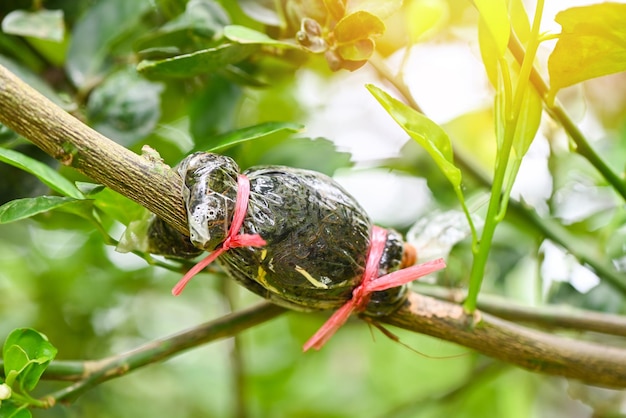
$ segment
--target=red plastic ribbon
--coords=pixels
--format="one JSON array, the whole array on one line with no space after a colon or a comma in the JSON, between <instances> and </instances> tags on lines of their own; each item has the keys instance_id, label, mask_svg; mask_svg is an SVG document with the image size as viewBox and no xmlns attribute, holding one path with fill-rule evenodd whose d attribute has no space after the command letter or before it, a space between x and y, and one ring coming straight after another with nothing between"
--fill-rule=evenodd
<instances>
[{"instance_id":1,"label":"red plastic ribbon","mask_svg":"<svg viewBox=\"0 0 626 418\"><path fill-rule=\"evenodd\" d=\"M324 324L303 346L303 352L312 348L319 350L348 319L354 311L363 311L370 299L372 292L385 290L405 284L445 267L445 262L442 258L399 270L378 278L379 265L384 249L387 237L387 230L374 226L372 231L365 269L361 283L353 290L352 297L327 320Z\"/></svg>"},{"instance_id":2,"label":"red plastic ribbon","mask_svg":"<svg viewBox=\"0 0 626 418\"><path fill-rule=\"evenodd\" d=\"M195 275L201 271L226 251L232 248L250 246L256 247L266 245L266 241L258 234L238 234L241 228L247 211L248 202L250 194L250 185L249 180L244 174L238 174L238 187L236 200L236 204L232 221L226 237L221 246L191 268L175 286L172 290L173 295L178 296L183 290L186 285Z\"/></svg>"}]
</instances>

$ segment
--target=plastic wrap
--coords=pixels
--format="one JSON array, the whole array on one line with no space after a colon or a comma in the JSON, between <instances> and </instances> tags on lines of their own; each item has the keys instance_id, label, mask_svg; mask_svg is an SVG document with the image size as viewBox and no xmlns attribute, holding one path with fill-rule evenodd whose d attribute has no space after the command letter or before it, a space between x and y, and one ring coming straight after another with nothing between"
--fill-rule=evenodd
<instances>
[{"instance_id":1,"label":"plastic wrap","mask_svg":"<svg viewBox=\"0 0 626 418\"><path fill-rule=\"evenodd\" d=\"M219 257L218 261L227 273L246 288L273 302L293 309L304 310L336 309L350 298L352 290L360 282L365 266L371 228L369 217L353 197L329 177L317 172L280 166L263 166L248 169L243 173L249 178L251 191L246 214L240 233L260 235L267 243L264 247L232 248ZM183 193L187 207L191 243L198 248L208 251L215 249L225 238L232 218L236 200L238 166L230 157L208 153L194 153L179 164L179 172L184 181ZM406 290L404 286L373 293L365 313L372 315L388 314L404 301ZM397 232L390 230L378 273L382 275L400 268L403 254L403 241ZM175 240L165 237L166 245L151 244L151 248L168 248Z\"/></svg>"}]
</instances>

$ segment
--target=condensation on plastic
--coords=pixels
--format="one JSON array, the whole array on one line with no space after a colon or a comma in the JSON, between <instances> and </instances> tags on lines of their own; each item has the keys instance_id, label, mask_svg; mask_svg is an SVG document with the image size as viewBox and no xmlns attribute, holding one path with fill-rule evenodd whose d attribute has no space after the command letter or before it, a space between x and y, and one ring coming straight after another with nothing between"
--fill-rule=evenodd
<instances>
[{"instance_id":1,"label":"condensation on plastic","mask_svg":"<svg viewBox=\"0 0 626 418\"><path fill-rule=\"evenodd\" d=\"M358 203L340 186L329 177L313 171L280 166L252 167L243 173L249 178L251 191L246 215L240 233L258 234L268 243L261 247L232 248L219 257L218 261L229 275L250 290L278 304L300 310L336 309L351 297L352 290L360 282L365 266L371 226L368 216ZM183 160L177 169L184 181L183 195L186 203L191 242L197 247L207 251L214 250L226 237L235 206L239 168L231 158L217 154L195 153ZM404 300L407 289L401 287L374 293L366 311L370 315L387 315ZM398 232L390 231L384 253L380 263L380 276L400 268L403 251L403 242Z\"/></svg>"},{"instance_id":2,"label":"condensation on plastic","mask_svg":"<svg viewBox=\"0 0 626 418\"><path fill-rule=\"evenodd\" d=\"M414 246L417 252L420 262L430 261L439 258L446 258L454 246L458 243L471 235L471 230L464 212L456 210L443 211L445 212L437 211L433 212L423 217L414 224L409 230L406 235L406 241L410 244ZM471 219L477 229L482 228L483 222L482 218L474 214Z\"/></svg>"}]
</instances>

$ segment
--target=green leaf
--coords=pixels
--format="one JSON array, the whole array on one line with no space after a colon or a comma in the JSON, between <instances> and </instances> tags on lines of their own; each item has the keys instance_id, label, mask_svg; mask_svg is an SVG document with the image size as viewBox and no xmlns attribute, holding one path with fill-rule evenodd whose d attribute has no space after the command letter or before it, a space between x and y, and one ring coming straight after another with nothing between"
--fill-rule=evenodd
<instances>
[{"instance_id":1,"label":"green leaf","mask_svg":"<svg viewBox=\"0 0 626 418\"><path fill-rule=\"evenodd\" d=\"M252 44L276 46L293 48L297 48L296 44L276 40L263 33L244 26L234 25L229 25L224 28L224 36L228 39L239 44Z\"/></svg>"},{"instance_id":2,"label":"green leaf","mask_svg":"<svg viewBox=\"0 0 626 418\"><path fill-rule=\"evenodd\" d=\"M222 151L237 144L265 137L266 136L284 131L294 133L301 132L304 128L304 126L300 124L288 122L268 122L260 124L236 130L216 137L212 139L209 151L213 152Z\"/></svg>"},{"instance_id":3,"label":"green leaf","mask_svg":"<svg viewBox=\"0 0 626 418\"><path fill-rule=\"evenodd\" d=\"M37 384L41 376L49 364L57 354L57 349L50 343L45 335L29 328L21 328L15 330L9 334L3 347L4 370L7 377L11 374L17 374L16 379L20 387L30 392Z\"/></svg>"},{"instance_id":4,"label":"green leaf","mask_svg":"<svg viewBox=\"0 0 626 418\"><path fill-rule=\"evenodd\" d=\"M0 418L32 418L32 415L29 409L23 408L17 405L11 401L3 401L0 405Z\"/></svg>"},{"instance_id":5,"label":"green leaf","mask_svg":"<svg viewBox=\"0 0 626 418\"><path fill-rule=\"evenodd\" d=\"M38 197L18 199L10 201L0 207L0 224L8 223L28 218L51 210L64 208L67 209L71 206L79 207L86 204L91 205L90 201L82 199L78 200L70 197L50 196L38 196Z\"/></svg>"},{"instance_id":6,"label":"green leaf","mask_svg":"<svg viewBox=\"0 0 626 418\"><path fill-rule=\"evenodd\" d=\"M108 188L104 188L95 195L95 199L93 202L96 207L109 216L127 226L132 221L138 219L142 215L144 208L135 202L120 194Z\"/></svg>"},{"instance_id":7,"label":"green leaf","mask_svg":"<svg viewBox=\"0 0 626 418\"><path fill-rule=\"evenodd\" d=\"M242 94L241 87L221 76L213 75L208 82L205 88L202 90L190 100L190 105L189 118L190 130L197 148L202 149L208 146L208 143L214 136L233 129Z\"/></svg>"},{"instance_id":8,"label":"green leaf","mask_svg":"<svg viewBox=\"0 0 626 418\"><path fill-rule=\"evenodd\" d=\"M161 84L148 81L138 75L134 68L114 73L95 89L90 95L87 105L87 114L91 126L106 136L125 146L131 145L151 133L160 119L160 95L163 89Z\"/></svg>"},{"instance_id":9,"label":"green leaf","mask_svg":"<svg viewBox=\"0 0 626 418\"><path fill-rule=\"evenodd\" d=\"M117 41L127 32L135 29L144 13L152 7L152 2L148 0L108 0L96 2L94 6L88 9L86 14L75 24L72 34L67 59L67 72L74 84L79 87L88 87L96 84L105 75L107 70L112 64L111 50Z\"/></svg>"},{"instance_id":10,"label":"green leaf","mask_svg":"<svg viewBox=\"0 0 626 418\"><path fill-rule=\"evenodd\" d=\"M553 51L548 60L551 88L550 92L553 97L559 89L593 78L626 70L626 4L610 3L601 3L593 5L571 8L558 13L555 19L563 28Z\"/></svg>"},{"instance_id":11,"label":"green leaf","mask_svg":"<svg viewBox=\"0 0 626 418\"><path fill-rule=\"evenodd\" d=\"M147 76L154 77L190 77L198 75L211 73L221 69L230 64L238 63L246 58L259 48L255 45L246 45L234 43L235 44L224 44L214 48L205 49L191 53L156 61L148 60L141 61L137 67L137 71Z\"/></svg>"},{"instance_id":12,"label":"green leaf","mask_svg":"<svg viewBox=\"0 0 626 418\"><path fill-rule=\"evenodd\" d=\"M64 30L63 10L48 10L42 9L34 12L30 12L22 10L15 10L6 15L2 22L2 30L6 33L15 35L32 37L59 42L63 40L65 28Z\"/></svg>"},{"instance_id":13,"label":"green leaf","mask_svg":"<svg viewBox=\"0 0 626 418\"><path fill-rule=\"evenodd\" d=\"M211 0L191 0L186 6L185 12L165 24L156 31L141 38L135 45L135 50L158 49L162 50L168 47L172 47L179 51L190 51L189 46L199 46L208 47L207 43L211 42L222 33L224 27L230 23L229 17L221 5Z\"/></svg>"},{"instance_id":14,"label":"green leaf","mask_svg":"<svg viewBox=\"0 0 626 418\"><path fill-rule=\"evenodd\" d=\"M333 31L337 43L349 43L368 38L372 36L381 35L385 32L385 26L382 20L376 16L366 11L357 11L357 12L347 15L338 22Z\"/></svg>"},{"instance_id":15,"label":"green leaf","mask_svg":"<svg viewBox=\"0 0 626 418\"><path fill-rule=\"evenodd\" d=\"M474 0L474 3L480 14L481 19L485 25L487 30L495 44L498 57L502 57L506 51L510 34L511 25L508 13L506 0Z\"/></svg>"},{"instance_id":16,"label":"green leaf","mask_svg":"<svg viewBox=\"0 0 626 418\"><path fill-rule=\"evenodd\" d=\"M34 175L53 190L63 195L79 199L83 198L82 194L73 183L68 180L59 173L45 164L32 158L18 152L8 149L0 148L0 161L7 163L21 169Z\"/></svg>"},{"instance_id":17,"label":"green leaf","mask_svg":"<svg viewBox=\"0 0 626 418\"><path fill-rule=\"evenodd\" d=\"M455 188L461 187L461 171L453 164L453 154L451 142L444 130L425 116L392 97L385 92L374 85L369 84L365 86L399 125L408 133L410 137L416 141L428 152L445 175Z\"/></svg>"}]
</instances>

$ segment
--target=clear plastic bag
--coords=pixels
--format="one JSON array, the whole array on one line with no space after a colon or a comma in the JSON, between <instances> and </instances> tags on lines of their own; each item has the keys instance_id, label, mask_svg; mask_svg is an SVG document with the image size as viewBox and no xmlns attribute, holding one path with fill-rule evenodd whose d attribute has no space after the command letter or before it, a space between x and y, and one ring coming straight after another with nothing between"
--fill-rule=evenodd
<instances>
[{"instance_id":1,"label":"clear plastic bag","mask_svg":"<svg viewBox=\"0 0 626 418\"><path fill-rule=\"evenodd\" d=\"M218 258L218 262L231 277L253 292L273 302L297 310L337 309L350 298L352 291L359 283L364 270L372 225L365 211L343 188L326 175L312 171L280 166L252 167L243 173L250 181L250 197L240 234L258 234L268 243L261 247L231 248ZM183 194L187 208L191 242L197 248L212 252L225 239L232 219L237 193L238 166L231 158L217 154L195 153L183 160L177 169L184 181ZM173 255L194 252L185 247L177 248L182 236L162 226L162 221L156 219L149 229L150 249L161 251L176 248ZM404 286L374 293L366 310L366 314L381 315L390 313L404 300L406 292ZM384 253L380 261L379 276L401 268L404 247L401 236L396 231L389 231Z\"/></svg>"}]
</instances>

